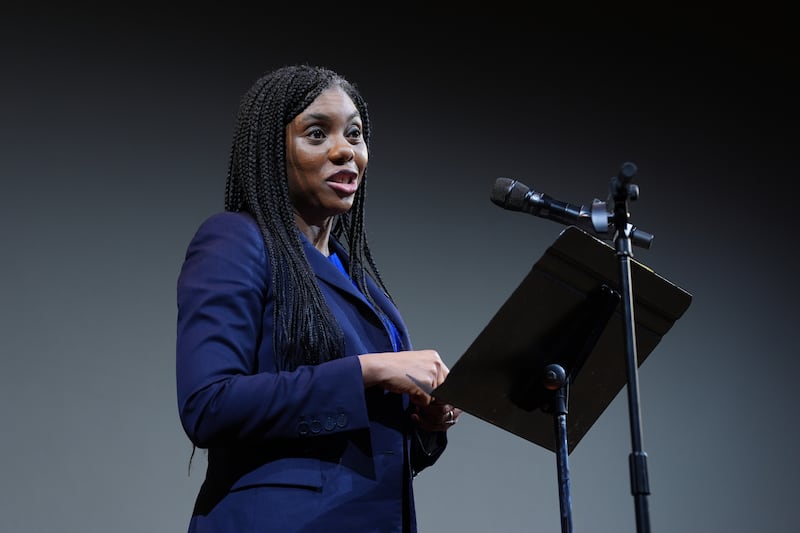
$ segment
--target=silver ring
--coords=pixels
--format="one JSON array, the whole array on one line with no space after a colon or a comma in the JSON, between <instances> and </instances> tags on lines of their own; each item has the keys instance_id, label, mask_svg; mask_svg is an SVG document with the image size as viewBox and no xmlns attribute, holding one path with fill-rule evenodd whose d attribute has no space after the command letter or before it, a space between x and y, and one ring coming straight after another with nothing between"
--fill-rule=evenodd
<instances>
[{"instance_id":1,"label":"silver ring","mask_svg":"<svg viewBox=\"0 0 800 533\"><path fill-rule=\"evenodd\" d=\"M455 422L454 417L454 413L452 409L448 411L448 418L446 422L446 423L450 424L454 424Z\"/></svg>"}]
</instances>

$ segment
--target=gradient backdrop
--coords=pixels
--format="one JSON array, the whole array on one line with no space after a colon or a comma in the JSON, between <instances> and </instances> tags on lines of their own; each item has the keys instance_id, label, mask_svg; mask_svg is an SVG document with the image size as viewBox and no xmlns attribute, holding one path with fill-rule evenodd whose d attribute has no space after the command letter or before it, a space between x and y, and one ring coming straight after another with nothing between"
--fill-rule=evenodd
<instances>
[{"instance_id":1,"label":"gradient backdrop","mask_svg":"<svg viewBox=\"0 0 800 533\"><path fill-rule=\"evenodd\" d=\"M561 230L557 223L501 209L488 200L495 178L509 176L563 201L579 204L606 197L610 178L625 160L637 163L641 197L630 204L633 223L656 236L651 250L635 250L636 258L693 295L692 305L641 367L639 375L644 449L649 455L651 529L662 533L791 531L797 529L798 349L797 167L797 69L784 12L720 14L712 10L621 15L582 12L581 22L516 13L450 16L444 8L426 14L420 7L370 20L348 3L326 12L310 4L273 15L211 3L200 6L106 13L85 9L7 9L0 18L0 173L0 298L0 531L9 533L68 532L184 532L205 466L205 455L193 451L177 418L174 380L175 283L187 242L202 219L221 209L230 140L239 97L262 72L289 62L327 64L357 82L370 105L374 136L370 165L368 229L373 252L419 347L436 348L451 366ZM560 531L555 454L466 414L451 433L449 452L415 481L421 532ZM573 518L576 532L615 533L636 531L627 459L631 449L626 395L619 394L570 457Z\"/></svg>"}]
</instances>

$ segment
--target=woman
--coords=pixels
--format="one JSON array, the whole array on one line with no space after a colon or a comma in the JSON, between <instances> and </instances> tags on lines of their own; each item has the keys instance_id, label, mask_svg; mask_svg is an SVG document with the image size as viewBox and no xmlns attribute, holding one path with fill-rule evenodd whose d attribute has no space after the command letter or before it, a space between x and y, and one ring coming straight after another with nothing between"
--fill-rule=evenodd
<instances>
[{"instance_id":1,"label":"woman","mask_svg":"<svg viewBox=\"0 0 800 533\"><path fill-rule=\"evenodd\" d=\"M242 98L226 182L225 210L204 220L188 247L178 281L177 386L180 421L195 446L208 449L208 470L193 512L189 531L364 532L416 531L412 477L435 462L447 445L446 432L457 420L460 410L434 400L427 392L444 382L449 370L435 350L412 350L406 327L383 284L367 245L364 226L364 203L370 127L366 104L354 86L330 69L300 65L280 68L261 77Z\"/></svg>"}]
</instances>

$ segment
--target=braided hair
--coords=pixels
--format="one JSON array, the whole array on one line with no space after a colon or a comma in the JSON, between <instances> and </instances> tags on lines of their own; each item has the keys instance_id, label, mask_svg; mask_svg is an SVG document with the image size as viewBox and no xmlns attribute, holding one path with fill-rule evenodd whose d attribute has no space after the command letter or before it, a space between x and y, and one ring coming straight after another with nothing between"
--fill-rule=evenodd
<instances>
[{"instance_id":1,"label":"braided hair","mask_svg":"<svg viewBox=\"0 0 800 533\"><path fill-rule=\"evenodd\" d=\"M241 99L231 151L225 191L225 210L252 214L260 229L271 265L271 280L275 296L274 314L275 334L273 338L277 368L281 370L292 370L301 365L314 365L344 356L343 333L326 303L305 255L289 197L286 156L286 126L327 88L341 87L353 101L361 116L364 141L369 149L370 127L366 103L354 85L337 73L326 68L304 65L293 65L279 68L267 73L257 80ZM367 176L365 171L350 210L335 218L332 233L349 252L349 273L354 283L380 313L367 288L367 277L371 276L388 296L367 244L364 222L364 208Z\"/></svg>"}]
</instances>

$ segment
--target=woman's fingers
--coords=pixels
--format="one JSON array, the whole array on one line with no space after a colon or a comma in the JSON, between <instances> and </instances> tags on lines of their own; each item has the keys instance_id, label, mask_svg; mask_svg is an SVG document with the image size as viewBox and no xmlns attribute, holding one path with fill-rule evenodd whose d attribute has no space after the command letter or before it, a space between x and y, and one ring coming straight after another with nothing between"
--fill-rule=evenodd
<instances>
[{"instance_id":1,"label":"woman's fingers","mask_svg":"<svg viewBox=\"0 0 800 533\"><path fill-rule=\"evenodd\" d=\"M463 411L449 404L441 403L434 400L428 406L417 406L416 412L412 416L412 420L421 428L430 431L446 431L457 422L462 412Z\"/></svg>"},{"instance_id":2,"label":"woman's fingers","mask_svg":"<svg viewBox=\"0 0 800 533\"><path fill-rule=\"evenodd\" d=\"M435 350L418 350L412 351L366 354L359 356L361 363L365 386L380 385L392 392L408 394L412 402L418 405L429 405L433 400L431 394L435 388L442 384L450 371Z\"/></svg>"}]
</instances>

